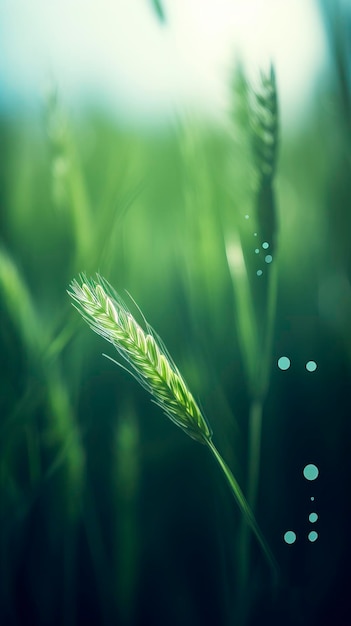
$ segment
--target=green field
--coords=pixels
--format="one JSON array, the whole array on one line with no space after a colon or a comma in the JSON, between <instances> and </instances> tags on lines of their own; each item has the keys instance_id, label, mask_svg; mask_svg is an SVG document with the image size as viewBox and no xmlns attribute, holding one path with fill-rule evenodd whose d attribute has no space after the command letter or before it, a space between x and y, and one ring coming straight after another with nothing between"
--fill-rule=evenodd
<instances>
[{"instance_id":1,"label":"green field","mask_svg":"<svg viewBox=\"0 0 351 626\"><path fill-rule=\"evenodd\" d=\"M65 108L55 88L46 97L39 115L1 114L1 123L0 202L0 624L5 626L152 625L157 626L347 624L341 616L349 611L346 584L349 555L350 490L351 258L351 120L349 71L345 43L330 20L331 69L319 82L311 108L294 128L281 126L278 83L271 68L253 88L241 68L232 73L232 108L225 122L217 125L185 114L163 130L127 127L98 110L88 109L79 117ZM101 355L119 359L114 347L90 331L72 305L66 290L82 271L93 278L99 272L126 300L140 324L143 320L128 291L168 349L211 426L215 442L246 496L262 533L280 568L277 578L208 450L175 427L131 376ZM303 468L313 462L320 471L314 482L303 477ZM297 541L290 545L283 540L286 531L294 530ZM291 359L286 371L276 364L282 355ZM309 360L318 364L314 372L305 368ZM311 530L319 533L316 542L307 539ZM319 514L316 522L308 521L311 512Z\"/></svg>"}]
</instances>

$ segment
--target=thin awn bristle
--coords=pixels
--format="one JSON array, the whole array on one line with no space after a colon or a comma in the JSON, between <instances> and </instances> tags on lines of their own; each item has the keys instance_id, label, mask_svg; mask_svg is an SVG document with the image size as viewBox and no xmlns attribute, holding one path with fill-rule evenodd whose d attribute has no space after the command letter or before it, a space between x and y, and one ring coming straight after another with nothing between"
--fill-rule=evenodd
<instances>
[{"instance_id":1,"label":"thin awn bristle","mask_svg":"<svg viewBox=\"0 0 351 626\"><path fill-rule=\"evenodd\" d=\"M146 331L138 324L123 301L106 281L98 276L98 281L88 279L82 274L79 283L76 279L70 284L71 289L68 293L73 299L77 308L92 329L111 343L132 368L131 372L138 381L153 397L155 403L160 406L168 417L194 439L203 443L211 439L211 431L205 419L174 362L147 322Z\"/></svg>"}]
</instances>

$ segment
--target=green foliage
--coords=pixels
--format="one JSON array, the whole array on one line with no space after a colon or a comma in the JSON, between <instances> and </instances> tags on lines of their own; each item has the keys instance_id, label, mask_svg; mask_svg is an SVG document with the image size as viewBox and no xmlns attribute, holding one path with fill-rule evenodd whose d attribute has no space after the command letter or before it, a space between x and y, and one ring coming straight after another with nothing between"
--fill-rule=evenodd
<instances>
[{"instance_id":1,"label":"green foliage","mask_svg":"<svg viewBox=\"0 0 351 626\"><path fill-rule=\"evenodd\" d=\"M286 577L308 587L302 573L294 571L282 540L283 531L301 514L301 486L296 477L302 463L316 453L337 483L339 463L349 463L339 448L348 438L348 416L344 409L351 355L348 227L350 212L349 140L341 114L347 101L344 84L343 103L330 85L321 87L311 112L292 132L279 126L275 75L270 70L253 89L241 69L233 77L233 108L225 128L183 119L176 129L153 133L122 128L106 115L88 111L77 120L62 108L54 90L48 97L42 119L0 119L2 134L0 276L0 528L0 622L17 626L25 623L79 625L91 619L98 624L140 624L148 620L155 624L247 624L263 605L288 623L285 598L301 620L293 582L274 603L262 554L251 544L236 507L231 506L203 446L196 446L157 414L135 382L96 356L96 341L80 330L79 318L66 301L65 288L73 275L99 273L121 289L128 288L166 342L180 370L173 363L158 336L117 305L105 307L110 294L91 283L77 294L89 300L109 334L111 316L121 322L118 343L140 380L159 395L155 397L181 428L210 444L210 430L202 415L208 415L227 464L212 451L252 529L257 519ZM335 487L335 498L321 516L335 541L328 555L301 546L306 572L313 572L314 585L306 595L312 603L300 611L318 621L318 588L327 593L331 572L342 571L344 519L340 516L336 533L330 514L347 496ZM291 355L291 372L282 373L271 366L282 353ZM320 365L312 382L302 365L318 352ZM262 242L269 242L272 264L265 263ZM201 403L188 391L195 388Z\"/></svg>"}]
</instances>

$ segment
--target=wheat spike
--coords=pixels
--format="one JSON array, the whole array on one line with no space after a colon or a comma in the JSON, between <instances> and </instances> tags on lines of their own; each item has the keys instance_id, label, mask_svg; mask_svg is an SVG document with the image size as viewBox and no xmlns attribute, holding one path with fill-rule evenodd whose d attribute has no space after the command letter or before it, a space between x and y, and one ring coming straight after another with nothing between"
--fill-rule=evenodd
<instances>
[{"instance_id":1,"label":"wheat spike","mask_svg":"<svg viewBox=\"0 0 351 626\"><path fill-rule=\"evenodd\" d=\"M73 280L70 286L69 295L76 301L76 307L94 331L109 341L127 362L132 369L131 373L138 381L153 397L155 403L159 405L168 417L194 439L203 443L211 438L211 431L206 421L178 369L159 338L145 320L146 331L138 324L123 301L106 281L98 276L98 280L88 279L82 274L79 281Z\"/></svg>"},{"instance_id":2,"label":"wheat spike","mask_svg":"<svg viewBox=\"0 0 351 626\"><path fill-rule=\"evenodd\" d=\"M274 179L276 170L279 134L279 121L278 100L274 67L271 66L269 73L261 73L261 87L258 91L252 90L251 114L253 155L256 165L258 182L256 204L257 217L261 240L270 242L270 249L271 253L275 252L278 226L278 219L274 186Z\"/></svg>"}]
</instances>

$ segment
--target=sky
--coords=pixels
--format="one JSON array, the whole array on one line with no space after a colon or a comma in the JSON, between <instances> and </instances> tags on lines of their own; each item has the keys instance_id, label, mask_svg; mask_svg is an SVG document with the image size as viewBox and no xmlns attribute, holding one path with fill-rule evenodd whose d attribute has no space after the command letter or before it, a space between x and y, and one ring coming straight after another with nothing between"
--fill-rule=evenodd
<instances>
[{"instance_id":1,"label":"sky","mask_svg":"<svg viewBox=\"0 0 351 626\"><path fill-rule=\"evenodd\" d=\"M157 119L188 108L216 116L228 109L230 75L237 59L241 57L253 77L274 62L283 115L292 120L299 116L313 96L315 84L326 62L326 40L316 0L181 0L164 0L163 4L167 18L165 25L159 22L151 0L0 0L0 96L3 106L30 106L41 98L48 80L55 81L64 100L83 104L89 102L101 104L117 114L132 119Z\"/></svg>"}]
</instances>

